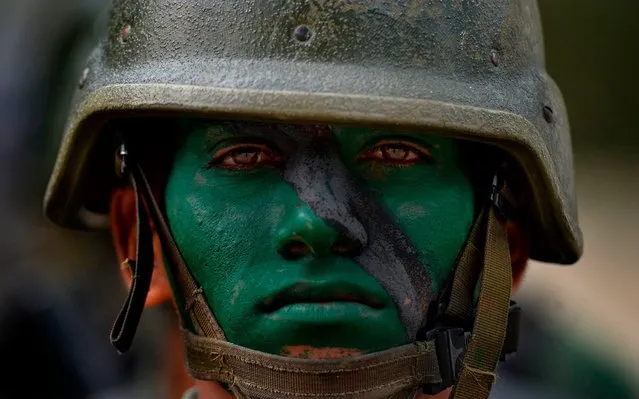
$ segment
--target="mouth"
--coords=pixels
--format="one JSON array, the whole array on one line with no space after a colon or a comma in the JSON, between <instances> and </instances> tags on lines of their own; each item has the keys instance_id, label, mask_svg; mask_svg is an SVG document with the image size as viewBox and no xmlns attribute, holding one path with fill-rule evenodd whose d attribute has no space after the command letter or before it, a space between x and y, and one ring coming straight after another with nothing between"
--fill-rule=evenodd
<instances>
[{"instance_id":1,"label":"mouth","mask_svg":"<svg viewBox=\"0 0 639 399\"><path fill-rule=\"evenodd\" d=\"M302 282L288 287L269 297L260 303L259 310L264 313L273 313L283 308L295 305L308 304L325 305L339 303L349 303L362 305L377 310L385 308L385 301L374 294L366 291L357 285L350 283L336 283L327 284L306 282Z\"/></svg>"}]
</instances>

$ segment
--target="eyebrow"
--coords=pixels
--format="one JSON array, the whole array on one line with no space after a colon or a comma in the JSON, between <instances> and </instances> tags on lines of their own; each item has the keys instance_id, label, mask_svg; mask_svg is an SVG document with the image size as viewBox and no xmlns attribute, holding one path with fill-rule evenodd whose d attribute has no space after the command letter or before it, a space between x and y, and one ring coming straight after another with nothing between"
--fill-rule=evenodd
<instances>
[{"instance_id":1,"label":"eyebrow","mask_svg":"<svg viewBox=\"0 0 639 399\"><path fill-rule=\"evenodd\" d=\"M252 137L275 141L281 143L289 143L296 142L303 138L330 137L335 137L335 133L332 126L326 125L281 124L276 123L242 122L227 121L206 126L208 139L210 141L216 140L221 137L235 137L239 136Z\"/></svg>"}]
</instances>

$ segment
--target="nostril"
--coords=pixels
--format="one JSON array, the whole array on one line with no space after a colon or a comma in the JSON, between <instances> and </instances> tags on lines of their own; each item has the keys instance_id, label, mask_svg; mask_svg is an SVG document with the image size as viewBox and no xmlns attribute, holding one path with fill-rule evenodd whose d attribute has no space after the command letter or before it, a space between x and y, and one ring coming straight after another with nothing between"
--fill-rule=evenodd
<instances>
[{"instance_id":1,"label":"nostril","mask_svg":"<svg viewBox=\"0 0 639 399\"><path fill-rule=\"evenodd\" d=\"M301 241L291 241L280 248L278 252L285 260L297 260L304 257L308 256L312 254L310 247L305 243Z\"/></svg>"},{"instance_id":2,"label":"nostril","mask_svg":"<svg viewBox=\"0 0 639 399\"><path fill-rule=\"evenodd\" d=\"M361 254L362 249L362 245L357 241L350 239L346 237L340 237L335 243L332 247L332 251L336 254L342 256L346 256L353 257Z\"/></svg>"}]
</instances>

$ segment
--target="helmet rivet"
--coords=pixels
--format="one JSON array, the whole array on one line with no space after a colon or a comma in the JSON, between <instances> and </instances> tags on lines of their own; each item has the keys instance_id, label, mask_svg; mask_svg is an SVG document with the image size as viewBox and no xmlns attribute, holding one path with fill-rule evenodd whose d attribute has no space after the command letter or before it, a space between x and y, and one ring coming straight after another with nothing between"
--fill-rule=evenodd
<instances>
[{"instance_id":1,"label":"helmet rivet","mask_svg":"<svg viewBox=\"0 0 639 399\"><path fill-rule=\"evenodd\" d=\"M294 33L295 39L301 42L305 42L309 40L311 38L312 34L312 33L309 27L305 25L301 25L296 28Z\"/></svg>"},{"instance_id":2,"label":"helmet rivet","mask_svg":"<svg viewBox=\"0 0 639 399\"><path fill-rule=\"evenodd\" d=\"M552 123L554 120L554 112L552 108L548 106L544 106L543 109L543 116L547 123Z\"/></svg>"},{"instance_id":3,"label":"helmet rivet","mask_svg":"<svg viewBox=\"0 0 639 399\"><path fill-rule=\"evenodd\" d=\"M90 67L89 69L88 67L84 69L81 77L78 84L79 88L82 89L85 87L90 71Z\"/></svg>"},{"instance_id":4,"label":"helmet rivet","mask_svg":"<svg viewBox=\"0 0 639 399\"><path fill-rule=\"evenodd\" d=\"M126 42L129 38L131 31L131 26L130 24L126 24L122 27L121 32L121 40L124 42Z\"/></svg>"},{"instance_id":5,"label":"helmet rivet","mask_svg":"<svg viewBox=\"0 0 639 399\"><path fill-rule=\"evenodd\" d=\"M496 67L498 66L500 61L499 54L496 50L493 50L491 53L490 57L492 64Z\"/></svg>"}]
</instances>

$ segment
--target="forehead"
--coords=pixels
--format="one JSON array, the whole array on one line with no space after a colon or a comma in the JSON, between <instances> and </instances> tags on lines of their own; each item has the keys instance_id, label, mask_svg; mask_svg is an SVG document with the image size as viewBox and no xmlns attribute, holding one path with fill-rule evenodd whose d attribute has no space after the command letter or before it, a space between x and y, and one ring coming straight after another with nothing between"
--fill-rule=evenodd
<instances>
[{"instance_id":1,"label":"forehead","mask_svg":"<svg viewBox=\"0 0 639 399\"><path fill-rule=\"evenodd\" d=\"M258 122L234 121L210 121L189 124L182 131L187 134L199 133L204 134L206 140L215 141L225 137L253 137L270 140L295 141L305 141L318 138L333 138L340 142L361 142L384 136L409 136L432 142L454 141L456 140L438 136L436 132L428 131L401 131L390 128L374 128L363 126L348 126L313 124L289 124Z\"/></svg>"},{"instance_id":2,"label":"forehead","mask_svg":"<svg viewBox=\"0 0 639 399\"><path fill-rule=\"evenodd\" d=\"M322 137L334 136L336 130L333 126L308 124L309 125L295 124L284 124L257 122L235 121L218 121L198 124L187 130L188 133L201 130L207 132L207 137L216 138L221 135L228 135L269 138L298 139L309 137Z\"/></svg>"}]
</instances>

